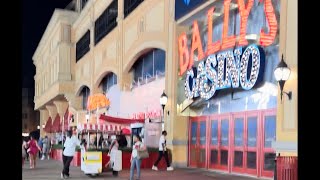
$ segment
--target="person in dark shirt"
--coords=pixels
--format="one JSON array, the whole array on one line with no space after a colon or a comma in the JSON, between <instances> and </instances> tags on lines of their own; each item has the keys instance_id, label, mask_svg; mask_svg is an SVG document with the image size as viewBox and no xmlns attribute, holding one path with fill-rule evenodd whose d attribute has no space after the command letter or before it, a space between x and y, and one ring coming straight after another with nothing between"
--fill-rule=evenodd
<instances>
[{"instance_id":1,"label":"person in dark shirt","mask_svg":"<svg viewBox=\"0 0 320 180\"><path fill-rule=\"evenodd\" d=\"M122 131L121 129L119 137L119 142L118 140L119 146L120 148L127 147L127 140L125 136Z\"/></svg>"}]
</instances>

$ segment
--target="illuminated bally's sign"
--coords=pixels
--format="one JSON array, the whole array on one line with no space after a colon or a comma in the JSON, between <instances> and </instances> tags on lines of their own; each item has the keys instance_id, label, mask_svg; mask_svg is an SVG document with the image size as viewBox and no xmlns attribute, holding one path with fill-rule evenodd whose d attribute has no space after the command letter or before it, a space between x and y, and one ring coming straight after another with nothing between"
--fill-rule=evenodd
<instances>
[{"instance_id":1,"label":"illuminated bally's sign","mask_svg":"<svg viewBox=\"0 0 320 180\"><path fill-rule=\"evenodd\" d=\"M213 19L214 7L210 8L207 13L207 21L212 23L208 23L207 46L207 52L203 52L201 40L197 21L193 21L192 43L190 51L187 46L188 39L186 33L182 33L179 38L179 56L180 70L179 75L183 75L187 71L185 83L185 94L188 99L191 99L199 96L207 100L211 98L215 94L216 90L230 88L237 88L241 85L243 89L248 90L252 88L256 83L262 79L260 75L264 68L264 51L258 46L253 44L249 45L246 36L247 22L254 0L248 0L246 5L243 0L237 0L241 19L239 40L237 44L238 48L226 51L216 54L217 52L233 48L236 46L236 39L235 35L228 35L229 13L231 0L224 0L224 14L223 25L222 42L219 40L212 42ZM268 34L261 28L259 46L268 46L273 43L277 33L277 21L271 0L259 0L264 2L264 8L269 29ZM202 60L207 57L205 62L203 61L199 63L197 68L193 67L194 63L194 53L197 49L197 60Z\"/></svg>"}]
</instances>

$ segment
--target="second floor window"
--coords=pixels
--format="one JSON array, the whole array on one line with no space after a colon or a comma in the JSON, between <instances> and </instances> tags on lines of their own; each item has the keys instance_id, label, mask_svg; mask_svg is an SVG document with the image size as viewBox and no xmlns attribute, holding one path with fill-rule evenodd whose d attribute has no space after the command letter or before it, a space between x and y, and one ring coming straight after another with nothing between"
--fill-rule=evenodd
<instances>
[{"instance_id":1,"label":"second floor window","mask_svg":"<svg viewBox=\"0 0 320 180\"><path fill-rule=\"evenodd\" d=\"M95 22L95 44L97 44L99 42L110 32L117 26L118 8L118 0L113 0L112 2L100 16Z\"/></svg>"},{"instance_id":2,"label":"second floor window","mask_svg":"<svg viewBox=\"0 0 320 180\"><path fill-rule=\"evenodd\" d=\"M89 0L81 0L81 10L84 9L85 6Z\"/></svg>"},{"instance_id":3,"label":"second floor window","mask_svg":"<svg viewBox=\"0 0 320 180\"><path fill-rule=\"evenodd\" d=\"M144 0L124 0L124 17L127 17L133 10L134 12L134 9L138 7Z\"/></svg>"},{"instance_id":4,"label":"second floor window","mask_svg":"<svg viewBox=\"0 0 320 180\"><path fill-rule=\"evenodd\" d=\"M102 81L102 88L104 93L107 93L108 91L112 86L117 84L117 75L113 73L110 73L106 75Z\"/></svg>"},{"instance_id":5,"label":"second floor window","mask_svg":"<svg viewBox=\"0 0 320 180\"><path fill-rule=\"evenodd\" d=\"M139 84L146 82L143 80L148 79L154 79L156 76L161 77L159 76L164 76L165 70L165 51L164 51L160 49L154 49L141 56L134 64L132 68L134 72L134 80L135 84L139 83Z\"/></svg>"},{"instance_id":6,"label":"second floor window","mask_svg":"<svg viewBox=\"0 0 320 180\"><path fill-rule=\"evenodd\" d=\"M87 101L90 94L90 89L88 87L84 87L82 90L80 95L82 96L82 107L85 111L87 108Z\"/></svg>"},{"instance_id":7,"label":"second floor window","mask_svg":"<svg viewBox=\"0 0 320 180\"><path fill-rule=\"evenodd\" d=\"M88 30L79 40L76 44L76 61L80 60L90 49L90 30Z\"/></svg>"}]
</instances>

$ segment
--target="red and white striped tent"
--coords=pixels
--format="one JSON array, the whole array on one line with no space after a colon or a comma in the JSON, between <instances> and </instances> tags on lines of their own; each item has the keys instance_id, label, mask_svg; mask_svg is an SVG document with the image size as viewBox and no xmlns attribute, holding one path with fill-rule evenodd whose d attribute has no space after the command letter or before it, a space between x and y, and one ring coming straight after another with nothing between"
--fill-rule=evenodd
<instances>
[{"instance_id":1,"label":"red and white striped tent","mask_svg":"<svg viewBox=\"0 0 320 180\"><path fill-rule=\"evenodd\" d=\"M130 126L125 125L113 124L98 124L100 125L96 124L81 124L80 127L77 127L81 130L98 130L104 132L111 132L109 131L114 132L112 131L117 132L118 132L123 129L125 128L130 129Z\"/></svg>"}]
</instances>

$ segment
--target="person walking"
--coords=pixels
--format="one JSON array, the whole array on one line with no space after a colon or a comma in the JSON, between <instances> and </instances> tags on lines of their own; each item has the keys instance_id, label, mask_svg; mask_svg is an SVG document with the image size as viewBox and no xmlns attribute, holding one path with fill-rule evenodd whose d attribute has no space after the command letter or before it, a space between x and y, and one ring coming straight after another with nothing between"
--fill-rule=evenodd
<instances>
[{"instance_id":1,"label":"person walking","mask_svg":"<svg viewBox=\"0 0 320 180\"><path fill-rule=\"evenodd\" d=\"M142 140L140 136L138 135L134 135L133 138L133 147L130 162L131 162L130 173L130 180L133 180L134 176L134 169L136 166L137 172L137 180L139 180L141 175L140 169L141 165L141 159L138 159L138 151L142 151L146 150L146 146L142 143Z\"/></svg>"},{"instance_id":2,"label":"person walking","mask_svg":"<svg viewBox=\"0 0 320 180\"><path fill-rule=\"evenodd\" d=\"M24 165L24 161L27 155L26 150L27 144L25 140L24 141L24 137L22 137L22 168Z\"/></svg>"},{"instance_id":3,"label":"person walking","mask_svg":"<svg viewBox=\"0 0 320 180\"><path fill-rule=\"evenodd\" d=\"M80 142L78 138L77 137L77 131L75 127L73 130L68 130L66 140L64 144L63 157L63 169L61 173L61 179L66 179L70 177L69 170L70 164L72 160L75 153L76 147L76 146L80 146Z\"/></svg>"},{"instance_id":4,"label":"person walking","mask_svg":"<svg viewBox=\"0 0 320 180\"><path fill-rule=\"evenodd\" d=\"M38 141L38 144L41 149L43 148L43 144L42 139L44 139L40 137ZM42 154L39 150L38 156L39 154L39 160L41 158Z\"/></svg>"},{"instance_id":5,"label":"person walking","mask_svg":"<svg viewBox=\"0 0 320 180\"><path fill-rule=\"evenodd\" d=\"M34 169L36 165L36 160L38 152L39 150L41 153L41 149L34 137L32 134L30 137L30 141L28 143L28 149L27 151L29 155L30 167L30 169Z\"/></svg>"},{"instance_id":6,"label":"person walking","mask_svg":"<svg viewBox=\"0 0 320 180\"><path fill-rule=\"evenodd\" d=\"M45 136L43 140L42 141L43 146L42 149L42 156L41 160L44 160L47 156L49 147L49 143L48 136Z\"/></svg>"},{"instance_id":7,"label":"person walking","mask_svg":"<svg viewBox=\"0 0 320 180\"><path fill-rule=\"evenodd\" d=\"M119 147L122 148L127 147L127 145L128 143L126 138L125 135L124 136L122 129L120 132L118 143L119 143Z\"/></svg>"},{"instance_id":8,"label":"person walking","mask_svg":"<svg viewBox=\"0 0 320 180\"><path fill-rule=\"evenodd\" d=\"M172 166L171 168L169 161L168 154L166 146L166 140L167 132L165 131L163 131L159 141L159 154L158 158L154 164L152 168L152 170L158 171L158 170L157 166L160 161L164 155L165 159L167 166L167 171L171 171L174 170Z\"/></svg>"}]
</instances>

